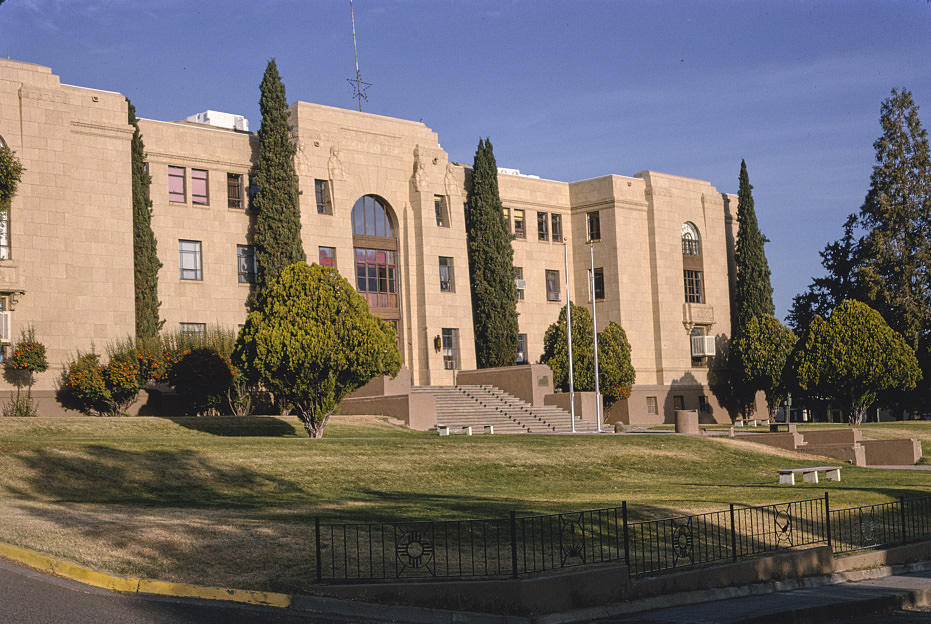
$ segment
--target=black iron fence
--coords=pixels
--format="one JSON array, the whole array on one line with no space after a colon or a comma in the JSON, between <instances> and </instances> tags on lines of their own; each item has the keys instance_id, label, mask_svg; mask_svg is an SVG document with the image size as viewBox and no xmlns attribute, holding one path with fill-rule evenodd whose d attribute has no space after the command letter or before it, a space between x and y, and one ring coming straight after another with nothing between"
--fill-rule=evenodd
<instances>
[{"instance_id":1,"label":"black iron fence","mask_svg":"<svg viewBox=\"0 0 931 624\"><path fill-rule=\"evenodd\" d=\"M457 578L492 578L533 576L563 569L614 562L625 563L634 577L826 544L838 554L888 545L931 536L931 496L849 509L831 510L827 494L822 498L754 507L734 507L725 511L629 523L626 503L614 508L548 515L517 516L513 511L508 518L458 521L342 524L315 522L316 572L317 582Z\"/></svg>"}]
</instances>

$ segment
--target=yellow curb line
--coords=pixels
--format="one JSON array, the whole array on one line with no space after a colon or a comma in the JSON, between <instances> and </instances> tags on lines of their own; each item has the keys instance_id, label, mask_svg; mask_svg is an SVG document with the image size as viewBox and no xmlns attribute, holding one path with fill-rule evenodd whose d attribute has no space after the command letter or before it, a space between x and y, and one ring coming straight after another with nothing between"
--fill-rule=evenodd
<instances>
[{"instance_id":1,"label":"yellow curb line","mask_svg":"<svg viewBox=\"0 0 931 624\"><path fill-rule=\"evenodd\" d=\"M228 589L110 575L74 564L59 560L31 551L0 542L0 557L26 566L41 572L67 578L88 585L116 592L138 594L153 594L166 596L218 600L248 604L284 608L291 607L292 597L287 594L247 590Z\"/></svg>"}]
</instances>

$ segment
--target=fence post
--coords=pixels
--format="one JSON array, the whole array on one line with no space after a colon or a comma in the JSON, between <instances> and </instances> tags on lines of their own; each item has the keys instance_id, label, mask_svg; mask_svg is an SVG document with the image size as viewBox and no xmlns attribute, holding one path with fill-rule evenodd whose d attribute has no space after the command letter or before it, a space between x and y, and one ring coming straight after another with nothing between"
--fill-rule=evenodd
<instances>
[{"instance_id":1,"label":"fence post","mask_svg":"<svg viewBox=\"0 0 931 624\"><path fill-rule=\"evenodd\" d=\"M734 504L731 502L730 507L731 540L732 556L732 561L738 562L737 539Z\"/></svg>"},{"instance_id":2,"label":"fence post","mask_svg":"<svg viewBox=\"0 0 931 624\"><path fill-rule=\"evenodd\" d=\"M907 525L905 511L905 498L901 496L899 500L901 511L901 517L902 539L902 543L907 543Z\"/></svg>"},{"instance_id":3,"label":"fence post","mask_svg":"<svg viewBox=\"0 0 931 624\"><path fill-rule=\"evenodd\" d=\"M833 554L832 533L829 499L829 494L826 490L824 497L824 511L826 523L826 536L827 544Z\"/></svg>"},{"instance_id":4,"label":"fence post","mask_svg":"<svg viewBox=\"0 0 931 624\"><path fill-rule=\"evenodd\" d=\"M627 505L626 501L622 501L623 538L625 564L628 568L628 573L630 576L630 558L629 543L628 520Z\"/></svg>"},{"instance_id":5,"label":"fence post","mask_svg":"<svg viewBox=\"0 0 931 624\"><path fill-rule=\"evenodd\" d=\"M321 537L320 520L319 516L314 518L315 532L316 567L316 578L318 583L322 582L322 559L321 554L322 550L321 545Z\"/></svg>"},{"instance_id":6,"label":"fence post","mask_svg":"<svg viewBox=\"0 0 931 624\"><path fill-rule=\"evenodd\" d=\"M516 511L510 511L510 522L511 544L512 574L512 578L518 578L518 564L517 541Z\"/></svg>"}]
</instances>

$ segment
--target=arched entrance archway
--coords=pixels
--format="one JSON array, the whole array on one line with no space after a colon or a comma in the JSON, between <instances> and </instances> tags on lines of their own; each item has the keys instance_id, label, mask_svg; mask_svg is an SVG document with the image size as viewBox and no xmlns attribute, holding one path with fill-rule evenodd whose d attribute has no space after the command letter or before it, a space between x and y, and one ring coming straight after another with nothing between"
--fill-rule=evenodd
<instances>
[{"instance_id":1,"label":"arched entrance archway","mask_svg":"<svg viewBox=\"0 0 931 624\"><path fill-rule=\"evenodd\" d=\"M401 340L398 258L398 249L396 223L392 210L384 200L374 195L365 195L357 200L352 211L352 222L356 289L367 300L371 313L393 324L400 348Z\"/></svg>"}]
</instances>

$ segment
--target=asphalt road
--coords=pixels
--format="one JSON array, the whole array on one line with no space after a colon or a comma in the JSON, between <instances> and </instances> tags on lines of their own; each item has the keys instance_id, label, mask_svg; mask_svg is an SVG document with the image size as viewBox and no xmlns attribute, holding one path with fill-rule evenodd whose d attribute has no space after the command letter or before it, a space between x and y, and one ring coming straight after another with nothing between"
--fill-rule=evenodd
<instances>
[{"instance_id":1,"label":"asphalt road","mask_svg":"<svg viewBox=\"0 0 931 624\"><path fill-rule=\"evenodd\" d=\"M123 595L87 586L68 580L52 577L0 560L0 623L5 624L310 624L343 624L361 621L329 617L324 617L277 609L235 605L206 601Z\"/></svg>"}]
</instances>

